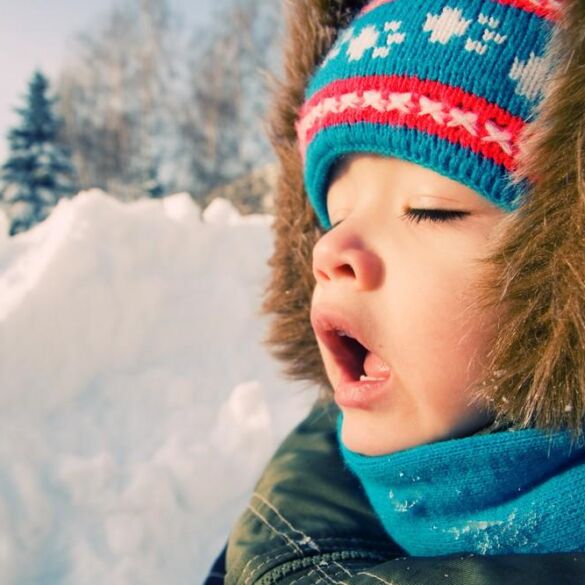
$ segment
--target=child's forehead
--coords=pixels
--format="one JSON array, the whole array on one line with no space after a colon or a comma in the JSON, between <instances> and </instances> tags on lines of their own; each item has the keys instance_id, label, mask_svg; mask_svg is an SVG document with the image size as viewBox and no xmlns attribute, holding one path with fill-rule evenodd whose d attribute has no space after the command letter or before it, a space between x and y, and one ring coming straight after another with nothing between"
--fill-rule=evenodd
<instances>
[{"instance_id":1,"label":"child's forehead","mask_svg":"<svg viewBox=\"0 0 585 585\"><path fill-rule=\"evenodd\" d=\"M434 201L441 200L473 205L478 208L497 209L496 205L488 200L476 190L460 181L422 165L405 160L400 157L396 157L366 152L353 152L339 156L332 165L326 197L328 203L334 183L348 172L353 162L360 160L367 162L366 166L361 166L359 178L354 173L359 171L357 167L352 167L353 182L357 181L358 189L379 188L382 180L387 187L388 173L393 177L392 184L393 188L389 190L384 188L386 195L393 193L406 193L410 196L418 198L423 197L430 197ZM379 175L378 171L383 168L387 169Z\"/></svg>"}]
</instances>

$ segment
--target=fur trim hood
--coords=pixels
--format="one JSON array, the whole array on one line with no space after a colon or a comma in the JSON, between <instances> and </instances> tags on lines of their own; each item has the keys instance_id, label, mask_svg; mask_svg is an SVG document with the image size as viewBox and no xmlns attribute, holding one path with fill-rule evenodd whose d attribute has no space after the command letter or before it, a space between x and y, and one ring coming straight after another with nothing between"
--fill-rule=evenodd
<instances>
[{"instance_id":1,"label":"fur trim hood","mask_svg":"<svg viewBox=\"0 0 585 585\"><path fill-rule=\"evenodd\" d=\"M493 254L487 258L476 301L483 307L506 307L489 357L485 376L475 387L478 396L489 399L496 415L494 425L534 426L551 430L567 426L578 434L585 418L585 184L584 163L585 117L585 0L563 0L561 20L550 49L557 64L537 117L525 133L518 177L538 177L525 205L504 218ZM265 293L263 310L274 317L266 342L274 355L285 363L286 376L318 384L325 398L331 391L309 319L313 286L312 249L319 236L318 223L304 191L302 166L294 127L308 80L333 43L339 30L346 26L367 0L285 0L287 23L283 79L274 83L272 107L269 119L269 135L280 164L275 203L275 250L269 263L272 273Z\"/></svg>"}]
</instances>

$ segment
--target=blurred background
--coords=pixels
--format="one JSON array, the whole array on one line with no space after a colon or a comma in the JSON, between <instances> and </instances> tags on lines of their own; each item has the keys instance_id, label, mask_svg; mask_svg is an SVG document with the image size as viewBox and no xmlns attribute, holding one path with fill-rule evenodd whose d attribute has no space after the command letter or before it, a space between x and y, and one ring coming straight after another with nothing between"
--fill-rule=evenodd
<instances>
[{"instance_id":1,"label":"blurred background","mask_svg":"<svg viewBox=\"0 0 585 585\"><path fill-rule=\"evenodd\" d=\"M272 203L277 170L264 130L270 78L281 69L282 4L275 0L0 0L0 501L0 583L9 585L200 584L226 541L235 519L244 511L262 469L284 436L307 412L317 393L285 379L263 343L268 323L260 308L272 249Z\"/></svg>"},{"instance_id":2,"label":"blurred background","mask_svg":"<svg viewBox=\"0 0 585 585\"><path fill-rule=\"evenodd\" d=\"M279 3L268 0L91 0L81 3L73 0L2 2L2 33L0 37L0 58L3 80L0 90L0 158L3 162L0 201L11 222L11 233L17 233L47 216L57 199L95 186L124 201L188 191L198 203L207 204L218 194L229 198L242 213L270 211L270 193L274 179L273 158L262 126L267 103L267 77L279 72L282 23Z\"/></svg>"}]
</instances>

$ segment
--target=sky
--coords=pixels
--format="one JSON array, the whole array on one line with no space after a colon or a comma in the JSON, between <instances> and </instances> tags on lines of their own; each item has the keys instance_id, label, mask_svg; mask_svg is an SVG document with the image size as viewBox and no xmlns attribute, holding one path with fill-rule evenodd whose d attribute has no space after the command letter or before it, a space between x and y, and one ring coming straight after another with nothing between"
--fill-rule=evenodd
<instances>
[{"instance_id":1,"label":"sky","mask_svg":"<svg viewBox=\"0 0 585 585\"><path fill-rule=\"evenodd\" d=\"M0 163L4 160L7 153L6 132L19 119L13 111L15 107L22 105L21 98L25 93L28 80L36 67L40 67L51 78L57 74L60 64L66 53L68 42L79 32L86 30L114 5L125 0L0 0ZM170 0L172 7L184 14L189 25L205 25L218 3L207 0Z\"/></svg>"}]
</instances>

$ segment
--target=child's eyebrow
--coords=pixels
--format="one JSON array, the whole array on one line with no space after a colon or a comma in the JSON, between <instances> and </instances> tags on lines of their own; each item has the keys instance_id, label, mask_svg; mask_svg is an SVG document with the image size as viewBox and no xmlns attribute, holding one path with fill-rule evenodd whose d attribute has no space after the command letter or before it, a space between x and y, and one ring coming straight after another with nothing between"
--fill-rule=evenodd
<instances>
[{"instance_id":1,"label":"child's eyebrow","mask_svg":"<svg viewBox=\"0 0 585 585\"><path fill-rule=\"evenodd\" d=\"M439 200L451 202L458 203L462 202L462 198L446 197L432 194L424 192L419 193L421 194L417 194L417 197L422 198L427 198L435 200Z\"/></svg>"}]
</instances>

